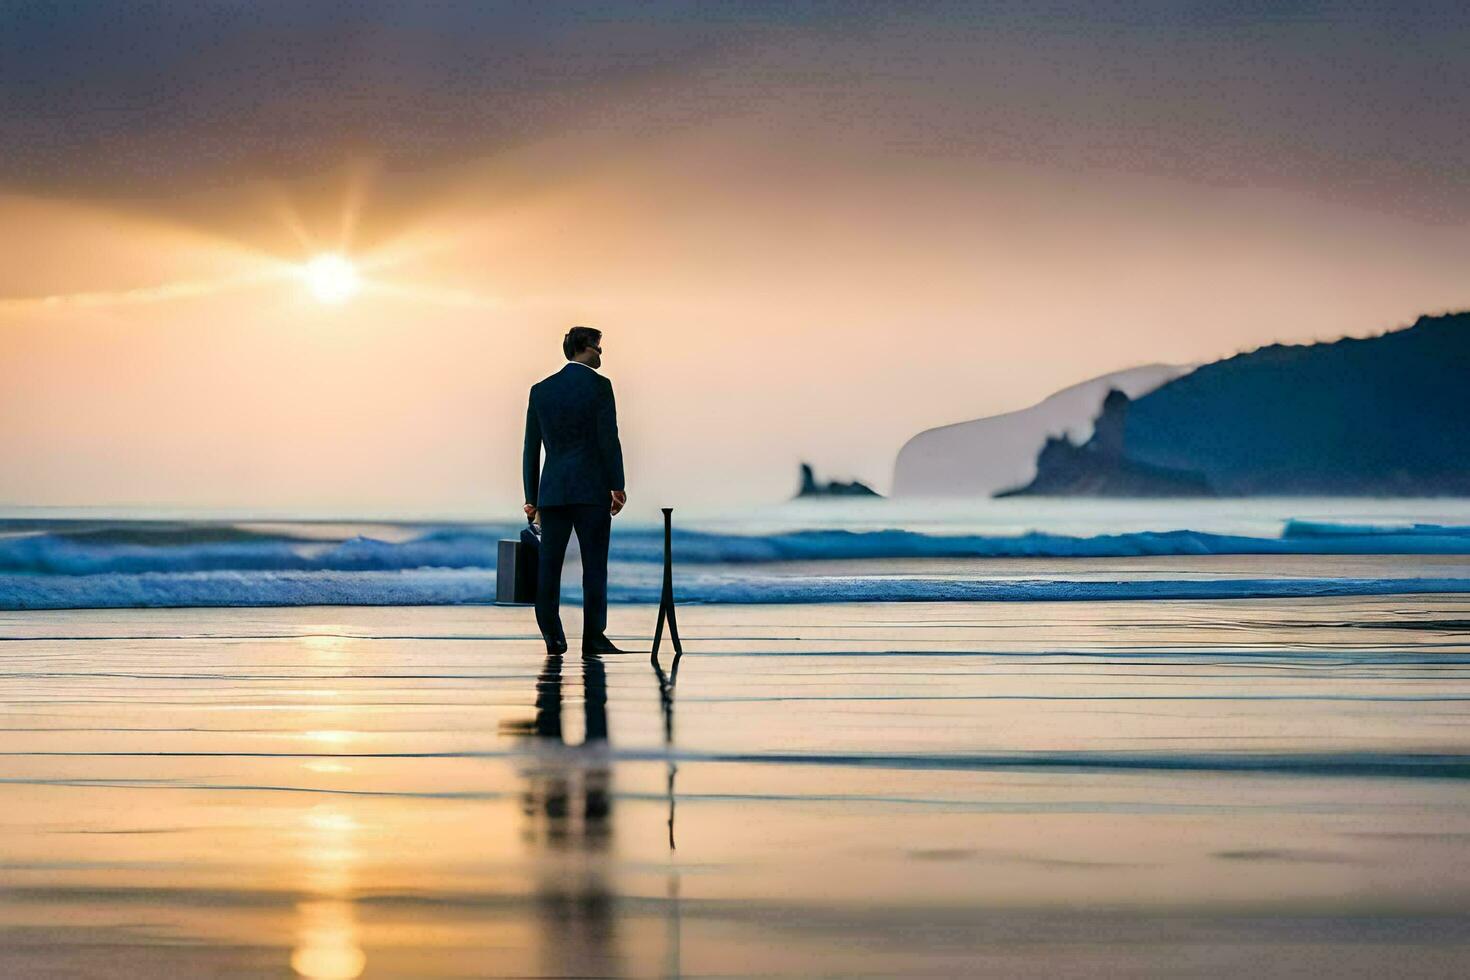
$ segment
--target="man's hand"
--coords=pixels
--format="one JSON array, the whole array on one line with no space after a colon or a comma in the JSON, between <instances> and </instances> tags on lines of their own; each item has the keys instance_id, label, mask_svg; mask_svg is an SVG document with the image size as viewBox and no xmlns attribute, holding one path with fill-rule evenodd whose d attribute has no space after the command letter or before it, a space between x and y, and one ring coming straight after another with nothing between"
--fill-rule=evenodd
<instances>
[{"instance_id":1,"label":"man's hand","mask_svg":"<svg viewBox=\"0 0 1470 980\"><path fill-rule=\"evenodd\" d=\"M626 503L627 499L627 495L625 491L615 490L611 492L611 515L615 516L622 510Z\"/></svg>"},{"instance_id":2,"label":"man's hand","mask_svg":"<svg viewBox=\"0 0 1470 980\"><path fill-rule=\"evenodd\" d=\"M531 503L527 503L523 506L523 510L529 521L533 522L533 523L538 521L538 515L536 506Z\"/></svg>"}]
</instances>

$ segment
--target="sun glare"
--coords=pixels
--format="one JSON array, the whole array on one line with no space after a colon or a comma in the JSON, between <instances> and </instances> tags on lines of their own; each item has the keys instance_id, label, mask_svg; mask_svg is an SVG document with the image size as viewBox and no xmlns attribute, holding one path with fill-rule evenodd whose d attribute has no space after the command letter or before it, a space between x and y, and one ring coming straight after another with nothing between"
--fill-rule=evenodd
<instances>
[{"instance_id":1,"label":"sun glare","mask_svg":"<svg viewBox=\"0 0 1470 980\"><path fill-rule=\"evenodd\" d=\"M357 268L344 256L334 253L324 253L314 257L303 267L303 276L312 295L320 302L330 304L340 304L353 297L362 288Z\"/></svg>"}]
</instances>

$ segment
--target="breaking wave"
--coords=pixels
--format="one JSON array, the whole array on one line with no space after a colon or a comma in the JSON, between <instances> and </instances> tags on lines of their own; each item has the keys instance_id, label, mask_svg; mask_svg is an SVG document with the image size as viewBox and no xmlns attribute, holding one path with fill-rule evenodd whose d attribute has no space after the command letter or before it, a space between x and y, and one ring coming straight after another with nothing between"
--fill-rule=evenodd
<instances>
[{"instance_id":1,"label":"breaking wave","mask_svg":"<svg viewBox=\"0 0 1470 980\"><path fill-rule=\"evenodd\" d=\"M1344 525L1290 521L1276 538L1180 530L1073 536L1035 532L1013 535L943 535L896 529L872 531L804 530L758 536L675 530L674 549L677 562L694 564L935 557L1093 557L1233 555L1470 554L1470 527L1427 525L1386 526ZM336 540L231 527L124 527L0 536L0 573L75 575L118 573L233 571L382 571L427 568L495 568L497 540L520 533L515 524L433 527L397 541L359 534ZM611 559L623 562L662 562L662 531L636 526L615 531Z\"/></svg>"},{"instance_id":2,"label":"breaking wave","mask_svg":"<svg viewBox=\"0 0 1470 980\"><path fill-rule=\"evenodd\" d=\"M334 536L314 527L264 530L235 525L123 523L101 526L36 530L0 526L0 609L117 607L355 604L388 605L480 603L494 600L497 540L518 534L519 525L382 526ZM932 534L903 530L810 530L747 535L675 530L674 545L682 601L718 603L989 600L993 601L1266 597L1470 592L1470 579L1324 577L1078 581L1065 579L964 579L885 575L795 575L759 567L774 562L902 558L1206 556L1211 555L1470 555L1470 527L1435 525L1360 525L1289 521L1277 538L1184 530L1072 536L1036 532L1016 535ZM613 540L613 602L657 601L663 532L655 526L618 527Z\"/></svg>"}]
</instances>

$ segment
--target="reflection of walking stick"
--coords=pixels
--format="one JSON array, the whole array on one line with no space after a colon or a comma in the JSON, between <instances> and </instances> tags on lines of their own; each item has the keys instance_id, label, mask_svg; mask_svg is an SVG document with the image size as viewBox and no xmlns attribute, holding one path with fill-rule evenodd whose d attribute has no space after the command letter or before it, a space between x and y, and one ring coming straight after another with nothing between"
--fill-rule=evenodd
<instances>
[{"instance_id":1,"label":"reflection of walking stick","mask_svg":"<svg viewBox=\"0 0 1470 980\"><path fill-rule=\"evenodd\" d=\"M676 651L669 674L665 674L655 654L650 658L658 681L661 705L664 717L664 738L666 750L669 755L667 769L667 797L669 806L667 823L669 847L671 851L675 849L675 837L674 833L675 819L675 779L677 768L672 755L674 732L673 724L674 692L682 652Z\"/></svg>"},{"instance_id":2,"label":"reflection of walking stick","mask_svg":"<svg viewBox=\"0 0 1470 980\"><path fill-rule=\"evenodd\" d=\"M651 663L657 678L664 717L665 741L666 749L671 750L673 741L673 700L682 648L677 629L673 591L671 533L671 520L672 508L662 508L665 528L664 555L664 571L661 598L652 650ZM670 851L675 848L674 827L675 806L674 783L677 768L670 754L667 777L667 793L669 802L668 837ZM665 674L657 658L665 621L668 623L671 641L675 652L669 673Z\"/></svg>"},{"instance_id":3,"label":"reflection of walking stick","mask_svg":"<svg viewBox=\"0 0 1470 980\"><path fill-rule=\"evenodd\" d=\"M672 508L661 508L664 518L664 568L662 590L652 651L655 659L659 648L664 625L667 620L672 644L677 655L682 655L682 648L677 629L673 588L671 536L671 522Z\"/></svg>"}]
</instances>

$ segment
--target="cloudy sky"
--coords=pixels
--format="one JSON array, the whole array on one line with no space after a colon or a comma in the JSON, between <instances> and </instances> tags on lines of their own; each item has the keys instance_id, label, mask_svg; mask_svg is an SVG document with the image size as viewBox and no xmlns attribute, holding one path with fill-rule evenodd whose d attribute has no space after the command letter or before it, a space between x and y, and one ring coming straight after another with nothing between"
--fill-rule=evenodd
<instances>
[{"instance_id":1,"label":"cloudy sky","mask_svg":"<svg viewBox=\"0 0 1470 980\"><path fill-rule=\"evenodd\" d=\"M558 337L573 322L600 326L620 406L634 503L716 507L779 500L794 488L797 461L886 487L900 443L925 427L1023 407L1074 381L1143 362L1196 362L1266 343L1372 333L1470 303L1470 11L1461 4L1121 3L37 3L0 5L0 452L0 505L86 505L502 514L518 505L518 449L526 386L559 366ZM363 290L342 304L316 300L300 270L320 252L341 252L360 267Z\"/></svg>"}]
</instances>

